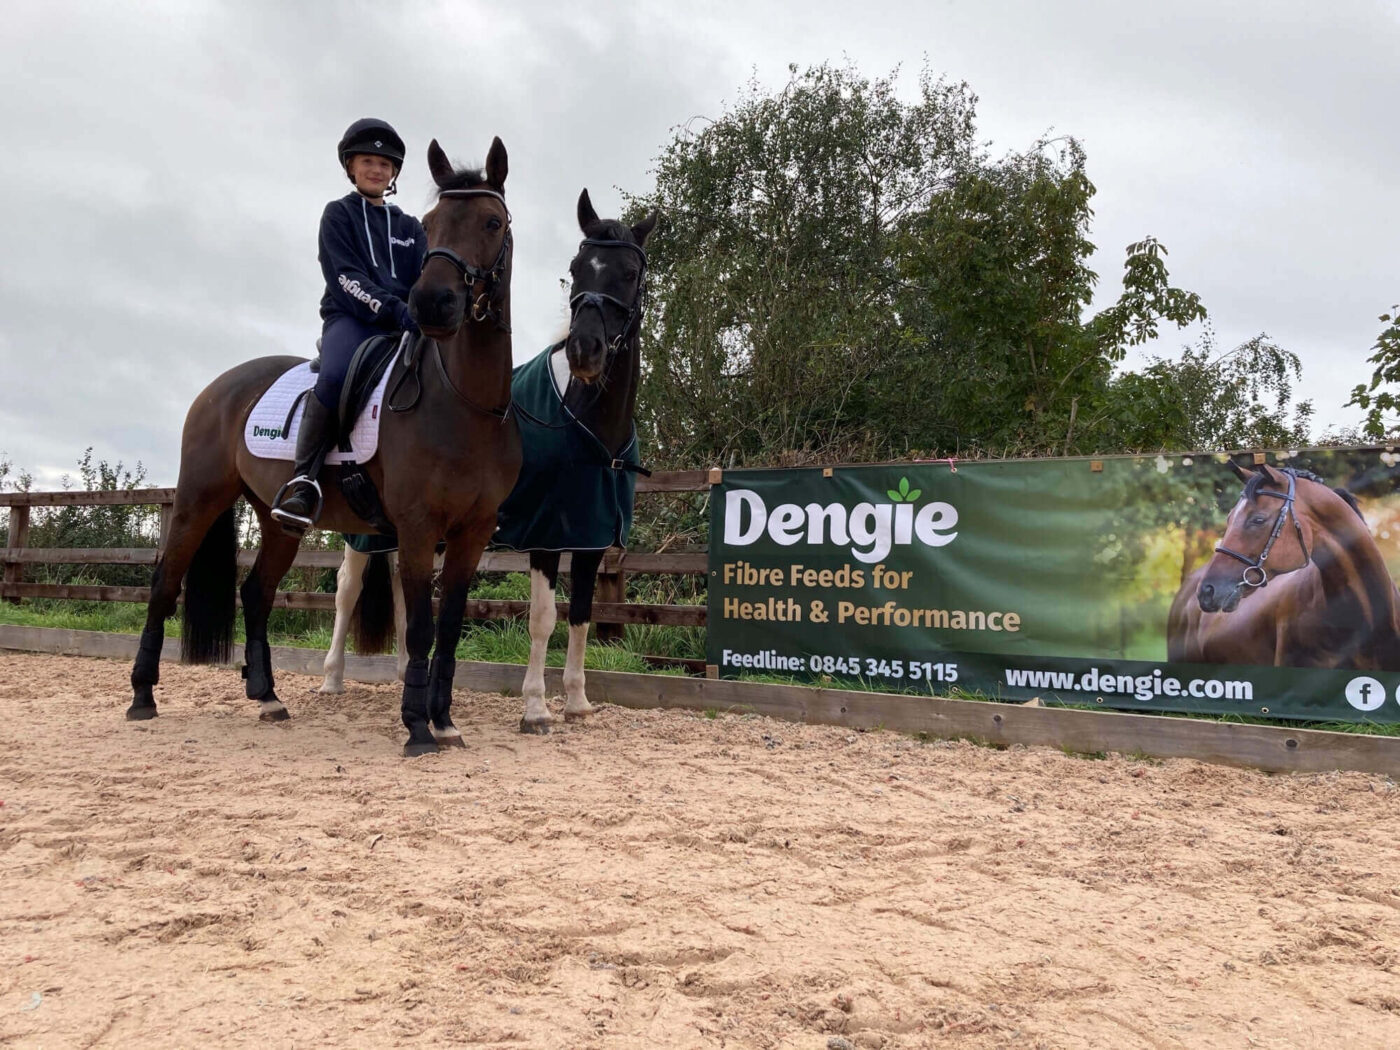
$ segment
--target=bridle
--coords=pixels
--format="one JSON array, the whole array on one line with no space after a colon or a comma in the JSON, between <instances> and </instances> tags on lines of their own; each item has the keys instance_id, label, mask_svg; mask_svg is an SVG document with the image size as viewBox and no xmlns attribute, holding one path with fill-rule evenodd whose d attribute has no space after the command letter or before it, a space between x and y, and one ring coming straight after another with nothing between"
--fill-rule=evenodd
<instances>
[{"instance_id":1,"label":"bridle","mask_svg":"<svg viewBox=\"0 0 1400 1050\"><path fill-rule=\"evenodd\" d=\"M472 297L475 284L481 282L483 291L471 301L470 318L477 323L492 320L501 331L510 334L510 327L501 315L500 300L504 287L503 278L512 247L511 214L502 194L485 188L440 191L439 198L457 198L488 197L498 200L506 210L506 232L496 259L488 269L482 269L466 262L453 249L442 247L429 249L424 256L423 267L433 258L441 258L458 270L467 287L468 298ZM447 373L442 360L441 349L435 341L419 337L407 341L403 354L404 368L384 401L390 411L401 413L413 410L419 402L423 389L419 373L424 355L419 352L422 342L430 342L440 380L460 400L481 413L503 421L508 417L511 403L500 409L489 408L481 405L458 388ZM402 405L395 400L398 391L411 375L415 382L415 391L410 402Z\"/></svg>"},{"instance_id":2,"label":"bridle","mask_svg":"<svg viewBox=\"0 0 1400 1050\"><path fill-rule=\"evenodd\" d=\"M645 306L647 255L642 247L629 241L595 238L586 238L581 241L575 260L587 247L610 248L625 248L637 254L641 265L636 296L630 304L606 293L590 291L577 293L569 301L571 334L582 310L591 307L598 311L603 328L606 347L606 358L603 368L604 376L613 357L626 339L637 329ZM607 312L604 308L604 303L611 303L627 312L627 320L616 336L609 340L607 336ZM518 404L513 404L514 410L530 423L548 430L564 429L572 425L572 419L559 424L552 424L536 417ZM576 417L584 415L599 403L604 393L604 383L596 382L592 400L586 404L573 406L570 411ZM566 345L567 339L549 348L551 353Z\"/></svg>"},{"instance_id":3,"label":"bridle","mask_svg":"<svg viewBox=\"0 0 1400 1050\"><path fill-rule=\"evenodd\" d=\"M495 261L488 269L482 269L466 262L453 249L442 247L429 249L424 258L424 266L434 258L442 259L457 269L466 284L471 301L470 316L475 323L493 319L501 330L509 332L510 328L501 317L499 299L503 286L503 279L513 240L511 229L511 214L502 194L486 188L442 190L438 197L459 199L477 197L488 197L498 200L506 210L506 233ZM474 287L479 281L483 286L481 293L473 298Z\"/></svg>"},{"instance_id":4,"label":"bridle","mask_svg":"<svg viewBox=\"0 0 1400 1050\"><path fill-rule=\"evenodd\" d=\"M1285 467L1282 472L1288 479L1288 489L1286 493L1260 488L1255 497L1268 496L1280 499L1282 503L1268 540L1257 558L1252 559L1221 544L1215 547L1215 551L1240 561L1246 566L1242 574L1243 585L1250 587L1264 587L1268 581L1268 574L1264 566L1275 543L1280 535L1286 518L1292 520L1305 561L1297 568L1302 568L1310 563L1311 557L1305 543L1301 526L1294 510L1296 495L1296 475Z\"/></svg>"},{"instance_id":5,"label":"bridle","mask_svg":"<svg viewBox=\"0 0 1400 1050\"><path fill-rule=\"evenodd\" d=\"M612 357L623 343L635 330L640 321L644 307L647 288L646 279L647 255L642 247L629 241L608 239L586 238L580 243L579 254L587 247L604 248L623 248L635 252L640 262L640 268L637 292L630 304L606 293L591 291L580 292L572 297L569 302L571 331L577 323L580 312L589 307L597 310L602 323L608 358ZM627 312L627 321L611 340L607 339L608 320L604 303L611 303Z\"/></svg>"}]
</instances>

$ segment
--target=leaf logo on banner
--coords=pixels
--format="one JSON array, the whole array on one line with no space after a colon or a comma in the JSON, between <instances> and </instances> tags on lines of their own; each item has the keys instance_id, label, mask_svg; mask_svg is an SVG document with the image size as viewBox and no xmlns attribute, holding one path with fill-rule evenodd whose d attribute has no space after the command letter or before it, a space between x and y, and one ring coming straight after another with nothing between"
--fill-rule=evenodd
<instances>
[{"instance_id":1,"label":"leaf logo on banner","mask_svg":"<svg viewBox=\"0 0 1400 1050\"><path fill-rule=\"evenodd\" d=\"M887 496L895 503L908 503L917 500L922 494L921 489L911 489L907 477L901 477L898 489L887 490Z\"/></svg>"}]
</instances>

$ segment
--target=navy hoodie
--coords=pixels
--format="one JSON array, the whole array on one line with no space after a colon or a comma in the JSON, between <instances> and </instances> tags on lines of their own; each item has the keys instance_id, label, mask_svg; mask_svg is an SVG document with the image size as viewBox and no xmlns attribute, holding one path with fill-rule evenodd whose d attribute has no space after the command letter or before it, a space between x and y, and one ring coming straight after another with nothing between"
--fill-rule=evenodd
<instances>
[{"instance_id":1,"label":"navy hoodie","mask_svg":"<svg viewBox=\"0 0 1400 1050\"><path fill-rule=\"evenodd\" d=\"M319 231L319 259L326 282L326 291L321 302L320 314L325 323L345 314L365 324L386 329L402 329L411 326L406 300L410 288L419 276L427 249L426 235L420 221L390 204L375 207L356 191L325 206Z\"/></svg>"}]
</instances>

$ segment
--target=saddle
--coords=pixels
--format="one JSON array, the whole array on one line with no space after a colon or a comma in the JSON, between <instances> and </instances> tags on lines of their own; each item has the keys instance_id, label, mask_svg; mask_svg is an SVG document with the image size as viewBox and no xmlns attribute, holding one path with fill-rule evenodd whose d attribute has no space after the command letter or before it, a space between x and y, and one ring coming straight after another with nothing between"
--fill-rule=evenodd
<instances>
[{"instance_id":1,"label":"saddle","mask_svg":"<svg viewBox=\"0 0 1400 1050\"><path fill-rule=\"evenodd\" d=\"M414 341L410 336L376 335L364 341L354 352L341 392L334 446L325 459L326 466L340 465L340 486L352 510L381 533L393 535L394 529L384 512L377 492L363 465L377 453L380 412L391 368L402 345L406 359L413 356ZM251 412L245 428L245 442L250 452L262 458L294 460L303 399L312 395L320 358L308 364L298 365L283 374L263 396Z\"/></svg>"},{"instance_id":2,"label":"saddle","mask_svg":"<svg viewBox=\"0 0 1400 1050\"><path fill-rule=\"evenodd\" d=\"M407 337L407 335L373 335L358 346L352 356L342 388L338 407L336 444L341 452L354 452L351 433L360 414L368 405L395 354ZM311 391L305 390L294 400L282 430L284 437L291 431L296 412L302 401ZM320 372L320 339L317 343L318 355L310 361L309 370L314 375Z\"/></svg>"}]
</instances>

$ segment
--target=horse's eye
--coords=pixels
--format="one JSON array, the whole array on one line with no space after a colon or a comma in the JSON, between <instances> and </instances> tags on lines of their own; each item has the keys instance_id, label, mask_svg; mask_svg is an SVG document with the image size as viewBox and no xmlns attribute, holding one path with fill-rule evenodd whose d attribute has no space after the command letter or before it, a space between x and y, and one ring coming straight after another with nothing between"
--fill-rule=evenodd
<instances>
[{"instance_id":1,"label":"horse's eye","mask_svg":"<svg viewBox=\"0 0 1400 1050\"><path fill-rule=\"evenodd\" d=\"M486 225L488 230L493 231L500 229L502 224L499 218L493 216L488 221Z\"/></svg>"},{"instance_id":2,"label":"horse's eye","mask_svg":"<svg viewBox=\"0 0 1400 1050\"><path fill-rule=\"evenodd\" d=\"M1256 515L1249 519L1248 524L1252 526L1261 526L1267 524L1267 520L1265 517Z\"/></svg>"},{"instance_id":3,"label":"horse's eye","mask_svg":"<svg viewBox=\"0 0 1400 1050\"><path fill-rule=\"evenodd\" d=\"M625 280L630 283L636 280L639 272L635 269L628 269L625 273Z\"/></svg>"}]
</instances>

